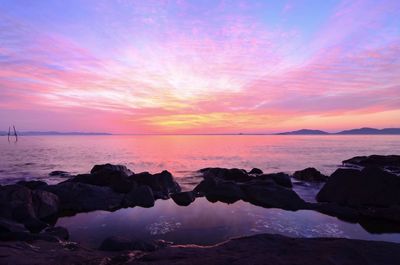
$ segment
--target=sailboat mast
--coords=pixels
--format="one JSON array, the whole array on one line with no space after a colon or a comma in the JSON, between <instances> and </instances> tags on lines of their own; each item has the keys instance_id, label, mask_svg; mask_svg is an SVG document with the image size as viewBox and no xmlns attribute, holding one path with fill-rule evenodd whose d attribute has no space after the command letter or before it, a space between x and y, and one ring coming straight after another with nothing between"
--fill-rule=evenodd
<instances>
[{"instance_id":1,"label":"sailboat mast","mask_svg":"<svg viewBox=\"0 0 400 265\"><path fill-rule=\"evenodd\" d=\"M8 137L8 141L10 141L10 138L9 140L11 132L11 127L9 125Z\"/></svg>"}]
</instances>

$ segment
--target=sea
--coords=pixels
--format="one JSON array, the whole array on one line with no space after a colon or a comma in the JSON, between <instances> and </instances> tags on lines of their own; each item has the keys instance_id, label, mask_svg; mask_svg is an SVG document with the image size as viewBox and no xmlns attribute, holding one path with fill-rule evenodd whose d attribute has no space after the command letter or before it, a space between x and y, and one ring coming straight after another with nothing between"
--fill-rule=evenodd
<instances>
[{"instance_id":1,"label":"sea","mask_svg":"<svg viewBox=\"0 0 400 265\"><path fill-rule=\"evenodd\" d=\"M0 185L11 184L21 180L41 180L54 184L65 181L65 177L48 176L51 171L60 170L73 174L86 173L96 164L112 163L125 165L136 173L146 171L154 173L164 170L170 171L184 190L190 190L201 181L198 170L205 167L241 168L249 170L256 166L267 173L280 172L290 173L308 167L315 167L323 173L329 175L342 165L343 160L356 156L378 154L383 155L400 154L400 136L392 135L314 135L310 136L280 135L95 135L90 136L22 136L16 141L8 141L6 137L0 137ZM203 198L199 198L188 207L177 206L172 200L158 200L153 208L145 208L137 207L118 210L114 212L98 211L59 218L56 225L64 226L70 231L71 239L89 247L98 247L102 240L109 236L121 236L134 240L145 240L162 239L178 244L190 244L207 245L219 243L230 238L261 233L269 233L297 237L342 237L346 238L400 242L400 232L386 232L377 225L350 223L314 211L302 210L293 212L279 209L266 209L241 201L232 204L212 203ZM321 184L298 183L294 180L294 190L307 201L314 201Z\"/></svg>"}]
</instances>

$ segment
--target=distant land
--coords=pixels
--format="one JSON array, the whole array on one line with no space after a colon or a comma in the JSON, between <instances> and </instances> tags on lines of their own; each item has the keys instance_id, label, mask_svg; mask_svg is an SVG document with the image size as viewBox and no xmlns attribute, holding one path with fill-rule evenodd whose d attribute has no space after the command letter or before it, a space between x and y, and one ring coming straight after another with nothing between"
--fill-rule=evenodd
<instances>
[{"instance_id":1,"label":"distant land","mask_svg":"<svg viewBox=\"0 0 400 265\"><path fill-rule=\"evenodd\" d=\"M60 136L65 135L109 135L113 135L109 133L95 132L67 132L47 131L17 131L18 136L41 136L60 135ZM9 132L5 131L0 131L0 136L7 136Z\"/></svg>"},{"instance_id":2,"label":"distant land","mask_svg":"<svg viewBox=\"0 0 400 265\"><path fill-rule=\"evenodd\" d=\"M69 132L47 131L17 131L18 136L64 136L77 136L81 135L82 136L111 135L400 135L400 128L388 128L380 129L364 127L364 128L353 129L336 132L328 132L321 130L307 129L303 129L292 131L276 133L227 133L205 134L145 134L116 134L100 132ZM7 136L9 132L5 131L0 131L0 136Z\"/></svg>"},{"instance_id":3,"label":"distant land","mask_svg":"<svg viewBox=\"0 0 400 265\"><path fill-rule=\"evenodd\" d=\"M380 129L364 127L365 128L362 128L346 130L334 133L330 133L325 131L320 130L316 130L304 129L294 131L278 133L274 134L276 135L400 135L400 128L388 128Z\"/></svg>"}]
</instances>

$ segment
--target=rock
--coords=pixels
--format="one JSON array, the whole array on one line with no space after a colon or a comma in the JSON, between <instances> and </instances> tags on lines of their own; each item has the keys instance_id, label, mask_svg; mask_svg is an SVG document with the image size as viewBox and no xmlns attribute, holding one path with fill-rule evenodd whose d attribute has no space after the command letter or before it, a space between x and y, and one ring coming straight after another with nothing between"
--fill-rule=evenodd
<instances>
[{"instance_id":1,"label":"rock","mask_svg":"<svg viewBox=\"0 0 400 265\"><path fill-rule=\"evenodd\" d=\"M211 189L206 192L205 193L206 198L211 202L215 202L219 201L230 204L235 202L244 198L244 194L241 188L237 183L230 181L220 181L222 182L217 182L215 187Z\"/></svg>"},{"instance_id":2,"label":"rock","mask_svg":"<svg viewBox=\"0 0 400 265\"><path fill-rule=\"evenodd\" d=\"M365 265L365 264L378 265L382 264L389 265L397 265L400 258L400 244L385 242L374 241L354 240L339 238L293 238L270 234L258 234L229 240L222 243L207 247L195 246L175 246L158 250L150 253L137 260L135 264L140 265L154 265L161 264L165 265L180 264L203 265L203 264L212 265L228 264L232 265L251 264L255 265L270 264L285 265L289 264L304 265L316 264Z\"/></svg>"},{"instance_id":3,"label":"rock","mask_svg":"<svg viewBox=\"0 0 400 265\"><path fill-rule=\"evenodd\" d=\"M97 210L114 210L120 208L124 197L124 195L119 193L114 192L111 188L98 186L77 182L66 181L56 185L49 185L46 190L55 194L59 197L60 203L60 210L76 212L85 212Z\"/></svg>"},{"instance_id":4,"label":"rock","mask_svg":"<svg viewBox=\"0 0 400 265\"><path fill-rule=\"evenodd\" d=\"M378 207L387 207L400 204L400 178L377 167L367 167L360 171L353 169L338 169L333 173L317 195L317 201L322 202L334 202L343 205L353 207L371 206Z\"/></svg>"},{"instance_id":5,"label":"rock","mask_svg":"<svg viewBox=\"0 0 400 265\"><path fill-rule=\"evenodd\" d=\"M69 238L69 233L67 229L63 227L59 227L59 226L57 227L50 227L44 230L42 233L48 235L56 237L61 240L68 240Z\"/></svg>"},{"instance_id":6,"label":"rock","mask_svg":"<svg viewBox=\"0 0 400 265\"><path fill-rule=\"evenodd\" d=\"M289 175L285 173L281 172L277 173L263 174L256 177L257 180L266 180L270 179L274 181L275 183L284 187L290 188L292 187L292 183Z\"/></svg>"},{"instance_id":7,"label":"rock","mask_svg":"<svg viewBox=\"0 0 400 265\"><path fill-rule=\"evenodd\" d=\"M159 247L164 245L164 241L156 242L158 241L152 242L148 242L139 240L135 241L120 237L116 237L115 236L107 238L101 243L100 250L105 251L117 251L132 250L136 250L148 252L157 250Z\"/></svg>"},{"instance_id":8,"label":"rock","mask_svg":"<svg viewBox=\"0 0 400 265\"><path fill-rule=\"evenodd\" d=\"M144 185L149 186L152 190L156 198L169 198L169 193L176 193L181 191L179 184L174 180L172 174L165 170L160 173L152 174L145 172L141 173L132 175L131 179L140 185Z\"/></svg>"},{"instance_id":9,"label":"rock","mask_svg":"<svg viewBox=\"0 0 400 265\"><path fill-rule=\"evenodd\" d=\"M242 189L245 195L245 200L255 205L270 208L278 208L288 210L297 210L305 208L306 204L293 190L284 187L270 182L270 183L263 181L252 181L254 182L249 182L242 185Z\"/></svg>"},{"instance_id":10,"label":"rock","mask_svg":"<svg viewBox=\"0 0 400 265\"><path fill-rule=\"evenodd\" d=\"M54 194L46 191L40 190L36 190L32 191L32 199L35 212L36 216L40 219L42 219L52 217L58 214L59 208L59 198Z\"/></svg>"},{"instance_id":11,"label":"rock","mask_svg":"<svg viewBox=\"0 0 400 265\"><path fill-rule=\"evenodd\" d=\"M294 172L293 177L296 179L304 181L310 181L315 182L322 181L326 181L328 177L322 174L321 173L321 172L314 168L310 167L299 171Z\"/></svg>"},{"instance_id":12,"label":"rock","mask_svg":"<svg viewBox=\"0 0 400 265\"><path fill-rule=\"evenodd\" d=\"M217 184L217 179L211 178L207 178L203 180L193 189L193 192L197 198L203 196L209 191L215 188Z\"/></svg>"},{"instance_id":13,"label":"rock","mask_svg":"<svg viewBox=\"0 0 400 265\"><path fill-rule=\"evenodd\" d=\"M381 155L372 155L370 156L358 156L342 161L344 165L348 164L361 166L364 167L368 166L387 167L393 167L400 168L400 155L389 155L385 156Z\"/></svg>"},{"instance_id":14,"label":"rock","mask_svg":"<svg viewBox=\"0 0 400 265\"><path fill-rule=\"evenodd\" d=\"M142 207L147 208L153 207L155 203L155 199L152 191L150 187L146 186L140 186L125 195L123 204L127 207L138 206Z\"/></svg>"},{"instance_id":15,"label":"rock","mask_svg":"<svg viewBox=\"0 0 400 265\"><path fill-rule=\"evenodd\" d=\"M47 225L40 220L57 214L58 210L58 199L55 195L45 191L37 190L32 191L24 186L16 185L0 186L0 217L6 218L12 220L14 220L23 224L29 229L33 231L39 231Z\"/></svg>"},{"instance_id":16,"label":"rock","mask_svg":"<svg viewBox=\"0 0 400 265\"><path fill-rule=\"evenodd\" d=\"M253 168L249 173L249 174L260 175L258 174L263 174L263 171L262 170L257 168Z\"/></svg>"},{"instance_id":17,"label":"rock","mask_svg":"<svg viewBox=\"0 0 400 265\"><path fill-rule=\"evenodd\" d=\"M203 175L204 178L216 178L224 180L240 182L244 182L253 179L253 177L247 174L247 172L243 169L231 168L233 169L221 168L215 167L217 168L204 168L199 170Z\"/></svg>"},{"instance_id":18,"label":"rock","mask_svg":"<svg viewBox=\"0 0 400 265\"><path fill-rule=\"evenodd\" d=\"M31 180L33 181L20 181L15 184L26 187L32 190L39 189L43 188L43 187L47 186L47 183L43 181L37 181Z\"/></svg>"},{"instance_id":19,"label":"rock","mask_svg":"<svg viewBox=\"0 0 400 265\"><path fill-rule=\"evenodd\" d=\"M127 176L132 176L130 175L135 174L125 166L123 165L115 165L107 163L108 164L96 165L92 168L92 169L90 173L93 174L97 174L102 175L107 174L113 172L117 172L123 174Z\"/></svg>"},{"instance_id":20,"label":"rock","mask_svg":"<svg viewBox=\"0 0 400 265\"><path fill-rule=\"evenodd\" d=\"M99 186L108 187L112 188L115 192L124 193L128 193L137 186L135 182L130 179L130 176L134 173L122 165L118 165L107 164L103 165L95 165L91 171L91 174L80 174L75 177L70 181L84 183Z\"/></svg>"},{"instance_id":21,"label":"rock","mask_svg":"<svg viewBox=\"0 0 400 265\"><path fill-rule=\"evenodd\" d=\"M29 233L29 231L21 224L8 219L2 218L0 218L0 240L14 240L17 238L16 234L23 233Z\"/></svg>"},{"instance_id":22,"label":"rock","mask_svg":"<svg viewBox=\"0 0 400 265\"><path fill-rule=\"evenodd\" d=\"M58 171L53 171L49 173L49 176L53 176L62 177L64 178L71 177L71 174L69 172L57 170Z\"/></svg>"},{"instance_id":23,"label":"rock","mask_svg":"<svg viewBox=\"0 0 400 265\"><path fill-rule=\"evenodd\" d=\"M171 195L172 200L178 205L181 206L187 206L191 204L195 200L195 196L193 192L189 191L190 192L184 192L176 193Z\"/></svg>"}]
</instances>

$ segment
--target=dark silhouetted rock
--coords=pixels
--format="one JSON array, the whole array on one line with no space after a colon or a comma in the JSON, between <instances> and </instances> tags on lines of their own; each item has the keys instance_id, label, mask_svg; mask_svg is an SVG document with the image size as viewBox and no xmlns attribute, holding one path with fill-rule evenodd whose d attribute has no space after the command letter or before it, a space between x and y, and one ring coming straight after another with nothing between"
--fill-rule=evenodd
<instances>
[{"instance_id":1,"label":"dark silhouetted rock","mask_svg":"<svg viewBox=\"0 0 400 265\"><path fill-rule=\"evenodd\" d=\"M124 264L149 265L176 265L180 264L203 265L214 265L227 264L234 265L251 264L255 265L270 264L283 265L287 264L306 265L315 264L366 265L397 265L400 258L400 244L378 241L353 240L340 238L294 238L268 234L261 234L245 237L232 239L222 243L207 247L193 245L164 247L144 255L128 251L117 252L103 251L84 248L77 244L65 242L61 243L38 240L27 244L14 241L0 243L0 254L2 264L34 265L45 265L50 264L65 265Z\"/></svg>"},{"instance_id":2,"label":"dark silhouetted rock","mask_svg":"<svg viewBox=\"0 0 400 265\"><path fill-rule=\"evenodd\" d=\"M158 248L166 246L166 245L165 241L161 240L160 241L148 242L140 240L135 240L137 241L127 239L125 238L113 236L113 237L106 238L102 243L99 249L103 251L113 251L136 250L148 252L149 252L157 250Z\"/></svg>"},{"instance_id":3,"label":"dark silhouetted rock","mask_svg":"<svg viewBox=\"0 0 400 265\"><path fill-rule=\"evenodd\" d=\"M299 171L294 172L293 177L296 179L304 181L310 181L315 182L322 181L326 181L328 177L322 174L321 173L321 172L314 168L310 167Z\"/></svg>"},{"instance_id":4,"label":"dark silhouetted rock","mask_svg":"<svg viewBox=\"0 0 400 265\"><path fill-rule=\"evenodd\" d=\"M141 173L132 175L131 179L140 185L144 185L149 186L152 190L156 198L162 198L164 199L169 198L169 193L176 193L181 191L179 184L174 180L172 174L165 170L160 173L152 174L145 172Z\"/></svg>"},{"instance_id":5,"label":"dark silhouetted rock","mask_svg":"<svg viewBox=\"0 0 400 265\"><path fill-rule=\"evenodd\" d=\"M270 208L277 208L289 210L297 210L305 208L306 203L292 190L276 184L271 182L259 181L252 181L242 185L242 189L245 195L245 200L255 205Z\"/></svg>"},{"instance_id":6,"label":"dark silhouetted rock","mask_svg":"<svg viewBox=\"0 0 400 265\"><path fill-rule=\"evenodd\" d=\"M47 186L47 183L43 181L37 181L31 180L33 181L20 181L15 184L26 187L32 190L39 189L43 188L43 187Z\"/></svg>"},{"instance_id":7,"label":"dark silhouetted rock","mask_svg":"<svg viewBox=\"0 0 400 265\"><path fill-rule=\"evenodd\" d=\"M195 200L195 196L193 192L189 191L190 192L185 192L175 193L171 195L171 197L176 204L180 206L187 206L191 204Z\"/></svg>"},{"instance_id":8,"label":"dark silhouetted rock","mask_svg":"<svg viewBox=\"0 0 400 265\"><path fill-rule=\"evenodd\" d=\"M240 182L244 182L253 179L253 177L247 174L247 172L243 169L231 168L233 169L221 168L204 168L198 171L203 174L204 179L205 178L216 178L224 180Z\"/></svg>"},{"instance_id":9,"label":"dark silhouetted rock","mask_svg":"<svg viewBox=\"0 0 400 265\"><path fill-rule=\"evenodd\" d=\"M138 206L148 208L153 207L155 203L155 199L152 191L150 187L148 186L140 186L125 195L123 204L127 207Z\"/></svg>"},{"instance_id":10,"label":"dark silhouetted rock","mask_svg":"<svg viewBox=\"0 0 400 265\"><path fill-rule=\"evenodd\" d=\"M46 191L40 190L36 190L32 191L32 200L35 213L36 217L40 218L38 219L43 219L47 218L52 217L58 214L59 208L59 198L54 194Z\"/></svg>"},{"instance_id":11,"label":"dark silhouetted rock","mask_svg":"<svg viewBox=\"0 0 400 265\"><path fill-rule=\"evenodd\" d=\"M263 174L263 171L262 170L257 168L253 168L249 173L250 174L255 174L256 175Z\"/></svg>"},{"instance_id":12,"label":"dark silhouetted rock","mask_svg":"<svg viewBox=\"0 0 400 265\"><path fill-rule=\"evenodd\" d=\"M391 166L400 167L400 155L390 155L386 156L380 155L373 155L369 156L357 156L350 159L345 160L341 163L345 164L349 164L361 166L365 167L366 166L376 166L380 167Z\"/></svg>"},{"instance_id":13,"label":"dark silhouetted rock","mask_svg":"<svg viewBox=\"0 0 400 265\"><path fill-rule=\"evenodd\" d=\"M244 194L241 188L237 183L229 181L219 181L221 182L217 182L215 187L205 192L206 199L212 202L220 201L228 204L233 203L244 198Z\"/></svg>"},{"instance_id":14,"label":"dark silhouetted rock","mask_svg":"<svg viewBox=\"0 0 400 265\"><path fill-rule=\"evenodd\" d=\"M69 173L69 172L57 170L58 171L53 171L49 173L49 176L54 176L61 177L65 178L73 176Z\"/></svg>"},{"instance_id":15,"label":"dark silhouetted rock","mask_svg":"<svg viewBox=\"0 0 400 265\"><path fill-rule=\"evenodd\" d=\"M95 165L92 169L90 173L93 174L98 174L102 175L114 172L117 172L123 174L127 176L131 176L133 173L133 172L123 165L115 165L107 163L108 164L99 165Z\"/></svg>"},{"instance_id":16,"label":"dark silhouetted rock","mask_svg":"<svg viewBox=\"0 0 400 265\"><path fill-rule=\"evenodd\" d=\"M16 221L25 225L29 229L33 231L39 231L47 225L39 219L50 217L56 215L58 212L59 199L55 195L45 191L39 190L35 190L33 191L23 186L17 185L0 186L0 217Z\"/></svg>"},{"instance_id":17,"label":"dark silhouetted rock","mask_svg":"<svg viewBox=\"0 0 400 265\"><path fill-rule=\"evenodd\" d=\"M343 205L355 207L367 206L386 207L400 204L400 178L377 167L367 167L360 171L353 169L338 169L333 173L317 195L317 200L320 202L334 202Z\"/></svg>"},{"instance_id":18,"label":"dark silhouetted rock","mask_svg":"<svg viewBox=\"0 0 400 265\"><path fill-rule=\"evenodd\" d=\"M50 227L45 229L42 233L48 235L53 236L61 240L68 240L69 238L69 233L67 229L63 227L57 226L59 227Z\"/></svg>"},{"instance_id":19,"label":"dark silhouetted rock","mask_svg":"<svg viewBox=\"0 0 400 265\"><path fill-rule=\"evenodd\" d=\"M284 187L290 188L292 187L292 183L289 175L285 173L281 172L277 173L263 174L256 177L257 180L273 180L275 183Z\"/></svg>"},{"instance_id":20,"label":"dark silhouetted rock","mask_svg":"<svg viewBox=\"0 0 400 265\"><path fill-rule=\"evenodd\" d=\"M128 193L138 185L129 177L134 173L125 167L126 166L120 165L105 164L103 165L95 165L92 169L90 174L82 174L78 175L70 181L84 183L99 186L111 187L114 191L121 193Z\"/></svg>"},{"instance_id":21,"label":"dark silhouetted rock","mask_svg":"<svg viewBox=\"0 0 400 265\"><path fill-rule=\"evenodd\" d=\"M114 192L111 188L98 186L77 182L71 182L67 181L56 185L49 185L46 190L55 194L59 197L61 210L67 211L80 212L85 212L97 210L112 210L120 208L121 206L124 195L119 193Z\"/></svg>"}]
</instances>

